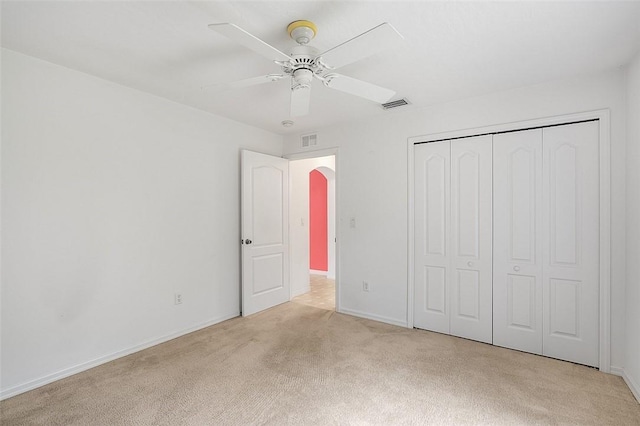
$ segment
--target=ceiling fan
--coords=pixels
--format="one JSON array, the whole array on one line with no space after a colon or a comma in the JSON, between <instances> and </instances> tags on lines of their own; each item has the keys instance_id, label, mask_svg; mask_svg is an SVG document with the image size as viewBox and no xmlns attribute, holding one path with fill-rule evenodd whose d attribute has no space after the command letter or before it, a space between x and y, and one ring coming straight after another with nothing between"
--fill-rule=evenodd
<instances>
[{"instance_id":1,"label":"ceiling fan","mask_svg":"<svg viewBox=\"0 0 640 426\"><path fill-rule=\"evenodd\" d=\"M287 54L270 45L239 27L230 23L209 24L209 28L271 60L281 68L281 72L237 81L216 86L231 89L278 81L287 77L291 80L291 98L290 113L291 117L307 115L309 111L311 84L314 78L320 80L324 86L380 103L387 102L396 92L358 79L332 72L336 69L369 56L378 51L392 46L403 38L391 24L383 23L349 40L322 53L308 43L317 35L317 28L314 23L306 20L298 20L288 24L287 33L298 44L292 47Z\"/></svg>"}]
</instances>

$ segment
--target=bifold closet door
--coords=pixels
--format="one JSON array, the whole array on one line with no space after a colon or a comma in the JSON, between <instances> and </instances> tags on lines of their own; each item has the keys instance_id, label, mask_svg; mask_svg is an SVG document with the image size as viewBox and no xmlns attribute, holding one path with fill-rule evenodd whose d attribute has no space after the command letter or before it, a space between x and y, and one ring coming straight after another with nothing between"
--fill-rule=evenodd
<instances>
[{"instance_id":1,"label":"bifold closet door","mask_svg":"<svg viewBox=\"0 0 640 426\"><path fill-rule=\"evenodd\" d=\"M598 367L599 359L599 132L598 121L543 128L543 247L543 331L543 355Z\"/></svg>"},{"instance_id":2,"label":"bifold closet door","mask_svg":"<svg viewBox=\"0 0 640 426\"><path fill-rule=\"evenodd\" d=\"M494 344L592 366L598 366L599 332L599 125L596 121L494 135L494 281L493 292Z\"/></svg>"},{"instance_id":3,"label":"bifold closet door","mask_svg":"<svg viewBox=\"0 0 640 426\"><path fill-rule=\"evenodd\" d=\"M492 135L486 135L460 139L451 141L451 295L450 334L492 344Z\"/></svg>"},{"instance_id":4,"label":"bifold closet door","mask_svg":"<svg viewBox=\"0 0 640 426\"><path fill-rule=\"evenodd\" d=\"M414 266L414 327L449 334L449 291L448 286L450 271L449 243L450 235L450 141L443 141L416 145L414 151Z\"/></svg>"},{"instance_id":5,"label":"bifold closet door","mask_svg":"<svg viewBox=\"0 0 640 426\"><path fill-rule=\"evenodd\" d=\"M492 162L491 135L416 145L414 152L414 218L415 238L414 242L415 264L414 323L416 327L490 343L492 339L491 244L492 200L491 196Z\"/></svg>"},{"instance_id":6,"label":"bifold closet door","mask_svg":"<svg viewBox=\"0 0 640 426\"><path fill-rule=\"evenodd\" d=\"M543 129L532 130L494 135L493 144L494 253L493 260L493 338L496 345L542 355L543 338L542 243L542 169Z\"/></svg>"}]
</instances>

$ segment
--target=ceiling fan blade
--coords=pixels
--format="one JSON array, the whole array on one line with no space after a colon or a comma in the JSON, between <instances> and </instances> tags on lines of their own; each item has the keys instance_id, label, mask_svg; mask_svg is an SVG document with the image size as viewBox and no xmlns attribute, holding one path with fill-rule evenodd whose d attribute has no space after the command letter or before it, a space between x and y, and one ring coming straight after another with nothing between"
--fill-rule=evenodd
<instances>
[{"instance_id":1,"label":"ceiling fan blade","mask_svg":"<svg viewBox=\"0 0 640 426\"><path fill-rule=\"evenodd\" d=\"M278 81L285 77L283 74L269 74L263 76L255 77L227 83L218 83L202 86L202 90L212 89L220 91L232 89L243 88L261 84L273 82Z\"/></svg>"},{"instance_id":2,"label":"ceiling fan blade","mask_svg":"<svg viewBox=\"0 0 640 426\"><path fill-rule=\"evenodd\" d=\"M265 57L272 60L287 61L292 60L292 58L279 50L256 37L239 27L230 23L219 23L207 25L209 28L248 48Z\"/></svg>"},{"instance_id":3,"label":"ceiling fan blade","mask_svg":"<svg viewBox=\"0 0 640 426\"><path fill-rule=\"evenodd\" d=\"M324 76L324 85L330 88L371 100L378 103L383 103L387 101L395 95L395 91L378 86L367 82L343 75L333 73Z\"/></svg>"},{"instance_id":4,"label":"ceiling fan blade","mask_svg":"<svg viewBox=\"0 0 640 426\"><path fill-rule=\"evenodd\" d=\"M389 23L383 23L321 54L317 58L330 69L335 69L357 61L389 47L404 39L402 35Z\"/></svg>"},{"instance_id":5,"label":"ceiling fan blade","mask_svg":"<svg viewBox=\"0 0 640 426\"><path fill-rule=\"evenodd\" d=\"M293 117L297 117L307 115L309 111L310 98L311 86L300 86L296 88L292 88L291 93L291 98L290 115Z\"/></svg>"}]
</instances>

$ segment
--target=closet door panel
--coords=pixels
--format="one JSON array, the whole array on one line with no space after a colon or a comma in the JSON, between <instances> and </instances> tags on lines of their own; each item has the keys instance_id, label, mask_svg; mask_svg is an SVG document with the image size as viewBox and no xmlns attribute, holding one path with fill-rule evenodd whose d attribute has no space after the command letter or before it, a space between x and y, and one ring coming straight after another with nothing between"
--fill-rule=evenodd
<instances>
[{"instance_id":1,"label":"closet door panel","mask_svg":"<svg viewBox=\"0 0 640 426\"><path fill-rule=\"evenodd\" d=\"M450 143L446 141L416 145L414 151L414 198L415 260L414 281L415 285L414 302L414 326L420 328L449 334L449 302L450 262L449 258L450 218Z\"/></svg>"},{"instance_id":2,"label":"closet door panel","mask_svg":"<svg viewBox=\"0 0 640 426\"><path fill-rule=\"evenodd\" d=\"M492 151L492 135L460 139L451 141L451 229L452 253L451 317L450 334L488 343L492 342Z\"/></svg>"},{"instance_id":3,"label":"closet door panel","mask_svg":"<svg viewBox=\"0 0 640 426\"><path fill-rule=\"evenodd\" d=\"M543 354L549 356L588 365L597 366L599 361L598 352L599 318L598 314L599 284L599 163L598 155L599 129L598 121L546 128L543 132L544 179L543 204L545 224L543 281L544 319Z\"/></svg>"},{"instance_id":4,"label":"closet door panel","mask_svg":"<svg viewBox=\"0 0 640 426\"><path fill-rule=\"evenodd\" d=\"M542 129L531 130L495 135L493 142L494 249L493 264L493 320L494 344L531 353L542 354L543 309L542 304L542 208Z\"/></svg>"}]
</instances>

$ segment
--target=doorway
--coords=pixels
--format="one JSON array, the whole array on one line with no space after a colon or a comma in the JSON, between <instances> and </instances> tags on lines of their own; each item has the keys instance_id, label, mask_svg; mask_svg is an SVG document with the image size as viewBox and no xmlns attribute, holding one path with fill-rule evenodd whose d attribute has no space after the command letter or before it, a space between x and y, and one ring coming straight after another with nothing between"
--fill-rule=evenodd
<instances>
[{"instance_id":1,"label":"doorway","mask_svg":"<svg viewBox=\"0 0 640 426\"><path fill-rule=\"evenodd\" d=\"M290 161L290 232L291 254L291 294L293 302L328 310L336 310L336 188L335 155L324 156Z\"/></svg>"}]
</instances>

